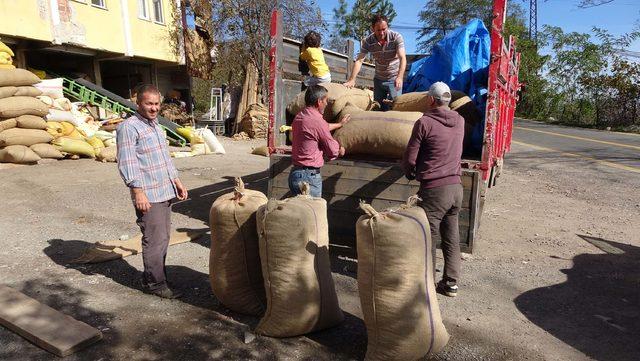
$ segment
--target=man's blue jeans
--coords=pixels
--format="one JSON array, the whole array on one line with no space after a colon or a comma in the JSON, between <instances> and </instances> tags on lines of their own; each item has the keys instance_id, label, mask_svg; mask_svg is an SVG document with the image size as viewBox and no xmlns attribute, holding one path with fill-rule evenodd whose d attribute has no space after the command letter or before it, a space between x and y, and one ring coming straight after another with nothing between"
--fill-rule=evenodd
<instances>
[{"instance_id":1,"label":"man's blue jeans","mask_svg":"<svg viewBox=\"0 0 640 361\"><path fill-rule=\"evenodd\" d=\"M402 89L398 90L395 87L395 79L389 80L381 80L374 77L374 100L380 104L382 110L385 111L390 110L390 106L382 101L386 99L391 100L395 99L398 95L402 94Z\"/></svg>"},{"instance_id":2,"label":"man's blue jeans","mask_svg":"<svg viewBox=\"0 0 640 361\"><path fill-rule=\"evenodd\" d=\"M290 173L288 182L290 190L294 196L301 194L301 183L304 182L308 183L310 187L310 195L314 197L322 197L322 177L319 169L309 168L294 167Z\"/></svg>"}]
</instances>

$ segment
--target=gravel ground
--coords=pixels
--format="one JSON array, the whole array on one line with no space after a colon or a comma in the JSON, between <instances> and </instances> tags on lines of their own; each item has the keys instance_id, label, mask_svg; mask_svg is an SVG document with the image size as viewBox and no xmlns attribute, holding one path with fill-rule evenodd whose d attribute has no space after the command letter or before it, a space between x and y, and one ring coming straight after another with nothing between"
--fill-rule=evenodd
<instances>
[{"instance_id":1,"label":"gravel ground","mask_svg":"<svg viewBox=\"0 0 640 361\"><path fill-rule=\"evenodd\" d=\"M463 262L464 278L458 298L439 297L444 322L452 337L448 347L433 359L444 360L633 360L640 358L640 297L639 293L640 225L640 178L633 173L580 164L579 160L532 152L515 145L496 188L489 190L476 251ZM280 339L261 337L245 345L244 333L256 325L259 319L235 314L224 308L212 297L208 277L208 237L169 248L168 276L186 296L180 300L163 300L141 293L136 282L142 266L141 255L96 265L71 265L67 263L93 242L138 234L132 206L114 165L87 160L69 160L35 166L7 167L1 168L3 209L0 219L0 281L103 331L104 340L65 359L72 360L237 360L339 360L362 359L366 348L366 335L357 294L354 261L334 255L332 260L336 285L347 320L339 327L303 337ZM190 192L190 199L174 205L173 226L178 229L207 229L208 210L214 198L231 190L233 176L243 175L251 187L264 190L268 158L248 154L251 148L262 144L254 141L236 142L224 138L227 155L176 159L176 164ZM53 356L0 327L0 360L54 360Z\"/></svg>"}]
</instances>

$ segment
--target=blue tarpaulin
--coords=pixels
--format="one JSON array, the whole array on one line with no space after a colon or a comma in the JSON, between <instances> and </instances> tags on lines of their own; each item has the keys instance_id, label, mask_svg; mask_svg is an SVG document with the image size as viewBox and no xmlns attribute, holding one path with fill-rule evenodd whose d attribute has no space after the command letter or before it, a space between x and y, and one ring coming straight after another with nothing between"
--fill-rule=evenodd
<instances>
[{"instance_id":1,"label":"blue tarpaulin","mask_svg":"<svg viewBox=\"0 0 640 361\"><path fill-rule=\"evenodd\" d=\"M488 82L488 68L490 60L490 33L480 19L473 19L467 24L456 29L447 35L432 48L431 55L413 63L403 89L403 93L421 91L426 91L434 82L441 81L447 83L452 90L458 90L468 94L484 117ZM474 131L472 138L473 149L480 150L482 143L482 135L484 128L484 119Z\"/></svg>"}]
</instances>

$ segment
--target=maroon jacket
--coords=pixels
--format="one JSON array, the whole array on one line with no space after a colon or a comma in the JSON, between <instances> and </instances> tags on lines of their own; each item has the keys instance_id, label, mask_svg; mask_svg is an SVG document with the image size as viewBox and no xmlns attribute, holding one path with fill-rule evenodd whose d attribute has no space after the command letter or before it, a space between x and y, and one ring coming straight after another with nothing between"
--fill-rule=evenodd
<instances>
[{"instance_id":1,"label":"maroon jacket","mask_svg":"<svg viewBox=\"0 0 640 361\"><path fill-rule=\"evenodd\" d=\"M421 182L421 188L432 188L440 186L461 183L461 160L464 132L464 119L456 112L444 107L440 107L428 111L415 123L412 134L404 154L402 165L408 179L414 178Z\"/></svg>"}]
</instances>

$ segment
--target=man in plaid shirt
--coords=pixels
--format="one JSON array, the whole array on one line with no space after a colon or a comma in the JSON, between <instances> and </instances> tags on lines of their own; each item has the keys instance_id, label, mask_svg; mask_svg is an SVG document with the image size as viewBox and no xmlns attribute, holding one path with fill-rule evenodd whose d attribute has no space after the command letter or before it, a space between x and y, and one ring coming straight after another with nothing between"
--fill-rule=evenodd
<instances>
[{"instance_id":1,"label":"man in plaid shirt","mask_svg":"<svg viewBox=\"0 0 640 361\"><path fill-rule=\"evenodd\" d=\"M137 218L137 223L141 230L144 270L142 280L143 291L165 298L176 298L181 296L178 292L170 289L166 283L165 260L169 242L171 223L171 204L173 199L184 200L188 197L187 190L178 178L178 173L171 160L165 139L165 135L158 123L157 117L160 109L160 92L154 85L142 85L137 92L138 112L120 124L117 129L117 158L119 172L125 183L129 187Z\"/></svg>"}]
</instances>

